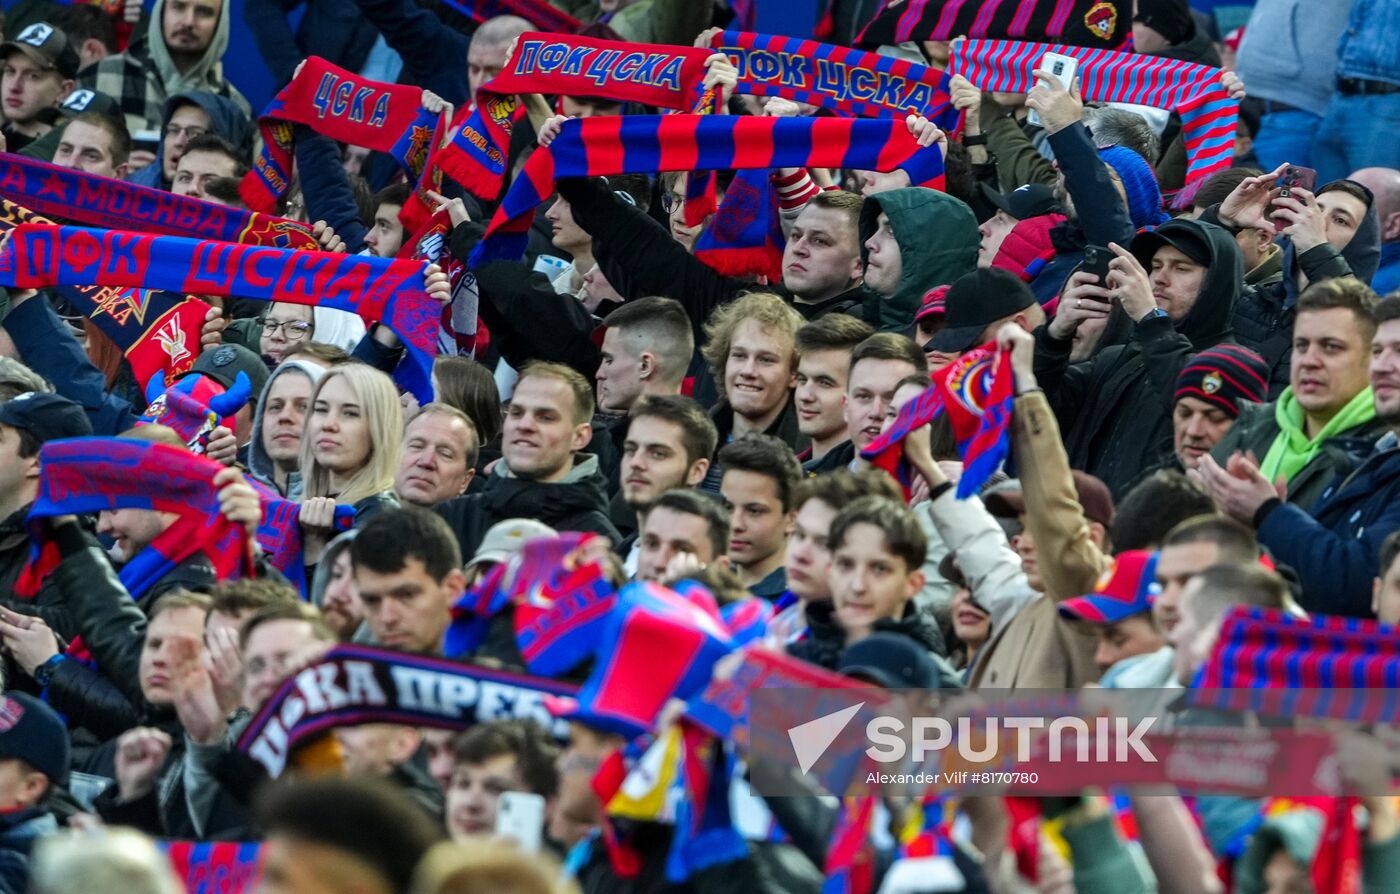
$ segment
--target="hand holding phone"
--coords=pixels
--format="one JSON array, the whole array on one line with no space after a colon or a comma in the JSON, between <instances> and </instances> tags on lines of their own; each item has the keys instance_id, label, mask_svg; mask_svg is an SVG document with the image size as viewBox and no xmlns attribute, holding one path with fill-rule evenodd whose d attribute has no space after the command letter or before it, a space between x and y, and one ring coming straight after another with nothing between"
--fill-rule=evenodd
<instances>
[{"instance_id":1,"label":"hand holding phone","mask_svg":"<svg viewBox=\"0 0 1400 894\"><path fill-rule=\"evenodd\" d=\"M1097 277L1100 285L1106 286L1110 263L1114 257L1113 252L1106 247L1093 245L1085 245L1083 261L1080 267L1080 271Z\"/></svg>"},{"instance_id":2,"label":"hand holding phone","mask_svg":"<svg viewBox=\"0 0 1400 894\"><path fill-rule=\"evenodd\" d=\"M1300 188L1311 193L1315 191L1317 175L1316 170L1301 166L1287 165L1276 182L1276 187L1279 191L1278 198L1285 198L1292 197L1294 191ZM1277 217L1273 214L1271 209L1269 217L1273 222L1276 233L1288 226L1288 221Z\"/></svg>"},{"instance_id":3,"label":"hand holding phone","mask_svg":"<svg viewBox=\"0 0 1400 894\"><path fill-rule=\"evenodd\" d=\"M1054 53L1047 52L1042 58L1036 71L1045 71L1052 75L1066 91L1071 89L1077 69L1078 62L1075 57ZM1029 123L1035 126L1042 126L1042 120L1037 110L1032 109L1028 116Z\"/></svg>"},{"instance_id":4,"label":"hand holding phone","mask_svg":"<svg viewBox=\"0 0 1400 894\"><path fill-rule=\"evenodd\" d=\"M497 806L495 833L496 837L512 840L524 853L537 853L541 847L545 814L545 798L537 794L525 792L504 792L500 796Z\"/></svg>"}]
</instances>

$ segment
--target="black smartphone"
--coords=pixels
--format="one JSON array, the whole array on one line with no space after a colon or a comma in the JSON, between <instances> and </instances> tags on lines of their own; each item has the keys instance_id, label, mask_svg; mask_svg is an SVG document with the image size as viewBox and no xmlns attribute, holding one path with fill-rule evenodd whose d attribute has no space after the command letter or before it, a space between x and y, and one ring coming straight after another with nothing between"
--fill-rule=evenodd
<instances>
[{"instance_id":1,"label":"black smartphone","mask_svg":"<svg viewBox=\"0 0 1400 894\"><path fill-rule=\"evenodd\" d=\"M1091 274L1097 277L1100 285L1106 285L1110 262L1116 255L1107 247L1092 245L1086 245L1084 249L1083 261L1079 271Z\"/></svg>"},{"instance_id":2,"label":"black smartphone","mask_svg":"<svg viewBox=\"0 0 1400 894\"><path fill-rule=\"evenodd\" d=\"M1317 174L1316 170L1307 167L1288 165L1276 182L1276 186L1279 190L1279 197L1290 197L1294 189L1303 189L1313 193L1315 189ZM1289 224L1286 220L1275 217L1271 209L1270 218L1274 224L1276 232L1281 230Z\"/></svg>"}]
</instances>

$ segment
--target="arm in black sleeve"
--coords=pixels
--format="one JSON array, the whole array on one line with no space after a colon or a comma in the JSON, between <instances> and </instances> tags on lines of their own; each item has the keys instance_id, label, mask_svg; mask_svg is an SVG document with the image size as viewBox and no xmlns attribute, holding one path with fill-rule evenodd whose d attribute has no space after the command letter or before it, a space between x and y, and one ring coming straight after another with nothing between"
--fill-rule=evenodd
<instances>
[{"instance_id":1,"label":"arm in black sleeve","mask_svg":"<svg viewBox=\"0 0 1400 894\"><path fill-rule=\"evenodd\" d=\"M132 703L110 679L79 661L65 659L59 662L45 691L45 696L50 705L68 719L71 726L84 728L101 740L114 738L140 723L140 714Z\"/></svg>"},{"instance_id":2,"label":"arm in black sleeve","mask_svg":"<svg viewBox=\"0 0 1400 894\"><path fill-rule=\"evenodd\" d=\"M468 100L466 58L469 39L446 25L432 12L415 4L412 0L356 0L363 15L383 35L388 46L402 56L404 67L401 82L414 84L433 91L458 107Z\"/></svg>"},{"instance_id":3,"label":"arm in black sleeve","mask_svg":"<svg viewBox=\"0 0 1400 894\"><path fill-rule=\"evenodd\" d=\"M511 261L493 261L476 269L480 294L480 312L502 357L517 370L530 359L547 360L567 364L591 380L599 368L600 352L590 336L597 325L582 304L570 295L557 293L544 275L530 271L523 263Z\"/></svg>"},{"instance_id":4,"label":"arm in black sleeve","mask_svg":"<svg viewBox=\"0 0 1400 894\"><path fill-rule=\"evenodd\" d=\"M276 86L280 87L290 81L297 66L305 56L298 46L287 18L288 12L299 4L299 0L244 0L244 20L250 30L264 62L272 75Z\"/></svg>"},{"instance_id":5,"label":"arm in black sleeve","mask_svg":"<svg viewBox=\"0 0 1400 894\"><path fill-rule=\"evenodd\" d=\"M1089 243L1106 246L1111 242L1126 246L1136 233L1125 204L1114 186L1106 165L1100 158L1090 133L1082 123L1076 123L1051 135L1049 139L1079 219Z\"/></svg>"},{"instance_id":6,"label":"arm in black sleeve","mask_svg":"<svg viewBox=\"0 0 1400 894\"><path fill-rule=\"evenodd\" d=\"M611 262L626 270L624 300L657 295L673 298L684 306L692 322L697 344L703 342L703 325L717 306L733 299L746 284L739 280L721 276L698 260L643 211L621 201L602 183L581 178L565 178L557 182L556 189L570 204L576 223L593 237L595 258L605 270Z\"/></svg>"},{"instance_id":7,"label":"arm in black sleeve","mask_svg":"<svg viewBox=\"0 0 1400 894\"><path fill-rule=\"evenodd\" d=\"M295 158L302 186L303 199L310 221L325 220L343 240L348 254L356 254L363 249L367 228L359 215L359 209L349 180L343 169L336 143L303 125L296 125L295 130Z\"/></svg>"},{"instance_id":8,"label":"arm in black sleeve","mask_svg":"<svg viewBox=\"0 0 1400 894\"><path fill-rule=\"evenodd\" d=\"M1051 334L1047 323L1036 330L1033 367L1037 383L1044 393L1062 428L1067 429L1071 426L1086 396L1090 364L1070 365L1070 357L1074 341L1058 339Z\"/></svg>"}]
</instances>

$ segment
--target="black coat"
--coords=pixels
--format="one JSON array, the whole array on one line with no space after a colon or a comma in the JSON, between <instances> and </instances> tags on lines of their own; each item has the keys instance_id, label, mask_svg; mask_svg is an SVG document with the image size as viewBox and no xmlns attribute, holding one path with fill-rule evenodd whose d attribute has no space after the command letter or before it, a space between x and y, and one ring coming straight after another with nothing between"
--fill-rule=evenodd
<instances>
[{"instance_id":1,"label":"black coat","mask_svg":"<svg viewBox=\"0 0 1400 894\"><path fill-rule=\"evenodd\" d=\"M1071 341L1053 338L1047 324L1036 332L1034 370L1062 428L1071 466L1098 476L1119 499L1149 465L1172 447L1171 411L1177 376L1195 353L1230 339L1230 322L1243 275L1239 250L1230 234L1218 226L1177 220L1161 228L1190 228L1208 241L1212 254L1200 293L1187 315L1175 325L1168 318L1151 315L1133 324L1117 309L1115 313L1131 331L1127 343L1101 347L1090 360L1070 366Z\"/></svg>"},{"instance_id":2,"label":"black coat","mask_svg":"<svg viewBox=\"0 0 1400 894\"><path fill-rule=\"evenodd\" d=\"M484 491L455 498L434 508L449 524L457 536L464 560L473 556L489 528L498 522L515 518L528 518L540 521L559 531L593 532L607 536L614 544L622 539L610 520L606 483L597 469L596 458L586 454L576 454L575 471L569 480L556 483L542 483L498 474L491 477Z\"/></svg>"},{"instance_id":3,"label":"black coat","mask_svg":"<svg viewBox=\"0 0 1400 894\"><path fill-rule=\"evenodd\" d=\"M808 605L806 615L809 626L807 636L788 645L788 654L833 671L839 668L841 656L846 647L846 633L835 620L833 602L821 601ZM939 664L948 688L957 688L961 686L958 673L943 661L947 654L947 647L937 622L932 615L921 611L911 601L900 620L880 619L873 626L873 632L894 633L907 636L927 649Z\"/></svg>"}]
</instances>

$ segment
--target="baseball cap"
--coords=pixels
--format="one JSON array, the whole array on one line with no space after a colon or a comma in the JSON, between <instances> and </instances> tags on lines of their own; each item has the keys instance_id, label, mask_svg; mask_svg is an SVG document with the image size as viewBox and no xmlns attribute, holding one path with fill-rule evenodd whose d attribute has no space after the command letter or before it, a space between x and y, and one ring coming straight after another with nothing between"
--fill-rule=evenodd
<instances>
[{"instance_id":1,"label":"baseball cap","mask_svg":"<svg viewBox=\"0 0 1400 894\"><path fill-rule=\"evenodd\" d=\"M946 313L946 296L950 287L946 285L940 285L926 292L915 317L916 322L933 315L940 315Z\"/></svg>"},{"instance_id":2,"label":"baseball cap","mask_svg":"<svg viewBox=\"0 0 1400 894\"><path fill-rule=\"evenodd\" d=\"M493 525L486 533L476 552L467 563L467 568L486 563L502 563L520 550L527 541L542 538L554 538L558 533L548 525L533 519L518 518L504 520Z\"/></svg>"},{"instance_id":3,"label":"baseball cap","mask_svg":"<svg viewBox=\"0 0 1400 894\"><path fill-rule=\"evenodd\" d=\"M254 398L260 396L270 374L266 364L256 353L241 345L225 344L211 350L203 351L192 366L190 373L203 373L228 389L233 387L241 371L247 376Z\"/></svg>"},{"instance_id":4,"label":"baseball cap","mask_svg":"<svg viewBox=\"0 0 1400 894\"><path fill-rule=\"evenodd\" d=\"M70 757L69 737L65 726L53 709L30 695L11 690L0 696L0 759L19 759L44 775L56 786L66 785L69 773Z\"/></svg>"},{"instance_id":5,"label":"baseball cap","mask_svg":"<svg viewBox=\"0 0 1400 894\"><path fill-rule=\"evenodd\" d=\"M1106 527L1111 525L1114 517L1114 503L1108 487L1098 478L1080 470L1072 470L1077 499L1087 519L1100 523ZM1025 512L1024 497L1022 490L1008 487L987 494L983 499L987 510L994 516L1004 518L1017 518Z\"/></svg>"},{"instance_id":6,"label":"baseball cap","mask_svg":"<svg viewBox=\"0 0 1400 894\"><path fill-rule=\"evenodd\" d=\"M31 24L25 28L13 39L0 44L0 59L7 58L11 50L18 50L42 67L55 70L66 80L76 76L81 61L62 30L49 23L40 21Z\"/></svg>"},{"instance_id":7,"label":"baseball cap","mask_svg":"<svg viewBox=\"0 0 1400 894\"><path fill-rule=\"evenodd\" d=\"M121 121L125 127L125 120L118 101L108 94L87 88L76 88L60 104L59 109L62 114L69 117L74 117L89 111L97 112L114 121Z\"/></svg>"},{"instance_id":8,"label":"baseball cap","mask_svg":"<svg viewBox=\"0 0 1400 894\"><path fill-rule=\"evenodd\" d=\"M1155 578L1155 568L1160 554L1154 551L1132 550L1117 554L1100 576L1091 594L1064 600L1058 607L1062 617L1081 620L1097 624L1112 624L1134 615L1151 611L1151 600L1161 589Z\"/></svg>"},{"instance_id":9,"label":"baseball cap","mask_svg":"<svg viewBox=\"0 0 1400 894\"><path fill-rule=\"evenodd\" d=\"M1015 219L1020 220L1052 213L1064 213L1050 188L1042 184L1025 184L1008 193L1002 193L992 188L985 182L979 185L985 199L999 209Z\"/></svg>"},{"instance_id":10,"label":"baseball cap","mask_svg":"<svg viewBox=\"0 0 1400 894\"><path fill-rule=\"evenodd\" d=\"M1197 221L1174 219L1163 224L1155 229L1137 234L1128 248L1145 270L1151 270L1152 258L1163 245L1171 245L1197 264L1209 265L1213 259L1209 241Z\"/></svg>"},{"instance_id":11,"label":"baseball cap","mask_svg":"<svg viewBox=\"0 0 1400 894\"><path fill-rule=\"evenodd\" d=\"M60 395L40 392L26 392L0 404L0 424L27 431L41 443L60 439L91 436L93 432L91 424L85 411L80 405Z\"/></svg>"},{"instance_id":12,"label":"baseball cap","mask_svg":"<svg viewBox=\"0 0 1400 894\"><path fill-rule=\"evenodd\" d=\"M927 649L909 637L894 633L884 632L872 634L848 647L842 654L838 671L843 675L864 678L886 689L939 689L941 677L938 667Z\"/></svg>"},{"instance_id":13,"label":"baseball cap","mask_svg":"<svg viewBox=\"0 0 1400 894\"><path fill-rule=\"evenodd\" d=\"M925 349L947 354L963 352L976 346L981 335L988 325L1024 310L1037 302L1028 286L1012 273L996 268L981 268L961 276L951 285L945 297L945 327L928 342Z\"/></svg>"}]
</instances>

